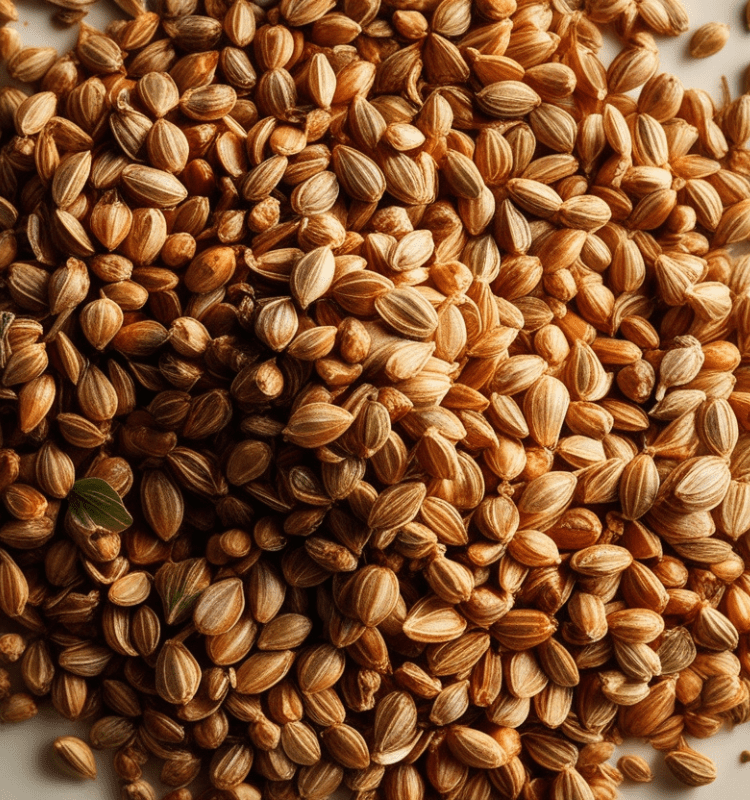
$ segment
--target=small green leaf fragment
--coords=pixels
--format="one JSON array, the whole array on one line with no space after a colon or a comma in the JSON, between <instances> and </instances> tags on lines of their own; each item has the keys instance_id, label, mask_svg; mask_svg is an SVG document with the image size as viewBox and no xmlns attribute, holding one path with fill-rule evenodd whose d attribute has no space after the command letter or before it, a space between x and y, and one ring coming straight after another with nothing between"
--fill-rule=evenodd
<instances>
[{"instance_id":1,"label":"small green leaf fragment","mask_svg":"<svg viewBox=\"0 0 750 800\"><path fill-rule=\"evenodd\" d=\"M107 482L99 478L84 478L75 482L69 497L69 509L75 520L81 525L88 528L100 527L112 532L121 532L127 529L133 523L133 519L125 507L120 497Z\"/></svg>"},{"instance_id":2,"label":"small green leaf fragment","mask_svg":"<svg viewBox=\"0 0 750 800\"><path fill-rule=\"evenodd\" d=\"M168 616L174 615L178 616L187 611L196 603L202 592L197 592L189 595L185 595L184 588L175 591L169 598L168 603Z\"/></svg>"}]
</instances>

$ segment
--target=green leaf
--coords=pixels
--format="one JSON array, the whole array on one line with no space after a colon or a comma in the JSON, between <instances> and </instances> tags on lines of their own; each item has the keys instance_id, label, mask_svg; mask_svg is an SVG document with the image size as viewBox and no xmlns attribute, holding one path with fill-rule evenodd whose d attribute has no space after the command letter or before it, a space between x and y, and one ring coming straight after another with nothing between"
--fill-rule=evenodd
<instances>
[{"instance_id":1,"label":"green leaf","mask_svg":"<svg viewBox=\"0 0 750 800\"><path fill-rule=\"evenodd\" d=\"M75 482L68 499L70 512L79 524L86 528L100 527L112 532L120 532L125 530L133 523L133 519L125 507L120 497L107 482L99 478L84 478Z\"/></svg>"}]
</instances>

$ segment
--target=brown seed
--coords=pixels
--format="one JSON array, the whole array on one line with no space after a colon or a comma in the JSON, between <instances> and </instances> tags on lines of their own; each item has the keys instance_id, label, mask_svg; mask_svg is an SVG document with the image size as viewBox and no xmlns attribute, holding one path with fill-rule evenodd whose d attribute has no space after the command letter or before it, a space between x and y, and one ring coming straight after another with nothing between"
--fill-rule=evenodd
<instances>
[{"instance_id":1,"label":"brown seed","mask_svg":"<svg viewBox=\"0 0 750 800\"><path fill-rule=\"evenodd\" d=\"M254 694L266 691L283 679L290 670L295 659L295 655L293 651L284 650L272 652L263 652L252 655L237 669L237 690L244 694Z\"/></svg>"},{"instance_id":2,"label":"brown seed","mask_svg":"<svg viewBox=\"0 0 750 800\"><path fill-rule=\"evenodd\" d=\"M401 289L397 288L380 297L375 299L375 309L384 321L397 332L408 338L421 339L427 338L433 334L438 324L438 317L430 303L426 300L414 289L408 287Z\"/></svg>"},{"instance_id":3,"label":"brown seed","mask_svg":"<svg viewBox=\"0 0 750 800\"><path fill-rule=\"evenodd\" d=\"M33 699L30 695L23 693L13 693L0 701L0 721L13 723L14 722L22 722L35 716L38 712L37 706Z\"/></svg>"},{"instance_id":4,"label":"brown seed","mask_svg":"<svg viewBox=\"0 0 750 800\"><path fill-rule=\"evenodd\" d=\"M667 753L665 757L665 762L672 774L682 783L689 786L702 786L713 782L717 776L716 764L709 758L688 747L684 747Z\"/></svg>"},{"instance_id":5,"label":"brown seed","mask_svg":"<svg viewBox=\"0 0 750 800\"><path fill-rule=\"evenodd\" d=\"M696 30L691 38L689 49L690 55L694 58L704 58L713 55L721 50L729 39L730 28L727 24L714 22L705 24Z\"/></svg>"},{"instance_id":6,"label":"brown seed","mask_svg":"<svg viewBox=\"0 0 750 800\"><path fill-rule=\"evenodd\" d=\"M349 428L354 418L347 410L327 403L311 403L303 406L292 415L287 426L284 430L284 434L289 441L302 447L311 448L321 447L334 441Z\"/></svg>"},{"instance_id":7,"label":"brown seed","mask_svg":"<svg viewBox=\"0 0 750 800\"><path fill-rule=\"evenodd\" d=\"M154 789L149 783L143 780L137 780L123 785L121 792L121 797L125 800L155 800L156 796Z\"/></svg>"},{"instance_id":8,"label":"brown seed","mask_svg":"<svg viewBox=\"0 0 750 800\"><path fill-rule=\"evenodd\" d=\"M58 56L57 51L53 48L42 48L24 47L16 52L10 59L8 65L9 76L22 82L33 82L39 80L47 71Z\"/></svg>"},{"instance_id":9,"label":"brown seed","mask_svg":"<svg viewBox=\"0 0 750 800\"><path fill-rule=\"evenodd\" d=\"M359 770L366 769L370 763L370 754L365 740L359 732L349 725L340 724L332 726L324 731L321 738L328 753L335 761L345 768Z\"/></svg>"},{"instance_id":10,"label":"brown seed","mask_svg":"<svg viewBox=\"0 0 750 800\"><path fill-rule=\"evenodd\" d=\"M188 89L180 98L180 109L185 116L197 121L208 122L219 119L230 114L236 104L237 94L232 86L220 84L211 85Z\"/></svg>"},{"instance_id":11,"label":"brown seed","mask_svg":"<svg viewBox=\"0 0 750 800\"><path fill-rule=\"evenodd\" d=\"M493 769L501 766L508 761L508 756L501 746L492 736L477 730L458 725L450 728L448 732L447 741L452 754L461 762L468 766L485 769Z\"/></svg>"},{"instance_id":12,"label":"brown seed","mask_svg":"<svg viewBox=\"0 0 750 800\"><path fill-rule=\"evenodd\" d=\"M462 634L466 627L466 620L454 610L453 606L434 596L429 595L418 601L411 609L403 625L403 633L410 639L420 642L443 642L455 639Z\"/></svg>"},{"instance_id":13,"label":"brown seed","mask_svg":"<svg viewBox=\"0 0 750 800\"><path fill-rule=\"evenodd\" d=\"M5 549L0 549L0 608L8 617L17 617L24 613L29 596L29 590L28 583L22 571L10 554Z\"/></svg>"},{"instance_id":14,"label":"brown seed","mask_svg":"<svg viewBox=\"0 0 750 800\"><path fill-rule=\"evenodd\" d=\"M630 780L636 782L650 782L653 778L653 774L651 769L646 761L642 757L634 755L625 755L618 760L617 765L621 772Z\"/></svg>"},{"instance_id":15,"label":"brown seed","mask_svg":"<svg viewBox=\"0 0 750 800\"><path fill-rule=\"evenodd\" d=\"M97 775L96 763L92 752L86 743L76 737L70 736L62 736L53 741L53 751L59 766L67 774L73 777L95 779Z\"/></svg>"},{"instance_id":16,"label":"brown seed","mask_svg":"<svg viewBox=\"0 0 750 800\"><path fill-rule=\"evenodd\" d=\"M371 755L373 762L384 765L395 763L401 760L399 752L411 750L415 737L417 716L414 702L409 694L402 692L392 692L382 698L376 706Z\"/></svg>"},{"instance_id":17,"label":"brown seed","mask_svg":"<svg viewBox=\"0 0 750 800\"><path fill-rule=\"evenodd\" d=\"M14 663L23 655L26 645L24 638L19 634L10 633L0 636L0 656L4 663Z\"/></svg>"},{"instance_id":18,"label":"brown seed","mask_svg":"<svg viewBox=\"0 0 750 800\"><path fill-rule=\"evenodd\" d=\"M163 644L159 653L156 664L156 685L157 691L162 698L168 702L180 705L184 705L192 699L197 691L200 682L201 672L199 665L184 644L175 640L169 640Z\"/></svg>"},{"instance_id":19,"label":"brown seed","mask_svg":"<svg viewBox=\"0 0 750 800\"><path fill-rule=\"evenodd\" d=\"M298 614L279 614L275 619L265 625L257 641L257 648L263 650L284 650L298 647L308 636L312 628L312 623L309 618Z\"/></svg>"},{"instance_id":20,"label":"brown seed","mask_svg":"<svg viewBox=\"0 0 750 800\"><path fill-rule=\"evenodd\" d=\"M297 301L302 309L306 309L310 304L327 293L333 281L335 270L335 260L329 247L321 247L306 254L294 265L290 278L290 287L292 295Z\"/></svg>"},{"instance_id":21,"label":"brown seed","mask_svg":"<svg viewBox=\"0 0 750 800\"><path fill-rule=\"evenodd\" d=\"M321 757L320 745L314 729L306 723L298 720L294 720L286 723L281 730L281 743L287 757L296 764L305 765L311 765L317 763Z\"/></svg>"},{"instance_id":22,"label":"brown seed","mask_svg":"<svg viewBox=\"0 0 750 800\"><path fill-rule=\"evenodd\" d=\"M385 191L385 179L382 171L376 162L354 148L338 145L333 150L333 165L339 182L349 196L361 202L370 203L378 201Z\"/></svg>"},{"instance_id":23,"label":"brown seed","mask_svg":"<svg viewBox=\"0 0 750 800\"><path fill-rule=\"evenodd\" d=\"M204 590L193 607L192 615L194 624L199 632L209 636L213 636L225 633L232 629L241 616L245 606L245 602L242 582L238 579L227 579L213 584Z\"/></svg>"},{"instance_id":24,"label":"brown seed","mask_svg":"<svg viewBox=\"0 0 750 800\"><path fill-rule=\"evenodd\" d=\"M156 534L165 541L169 541L177 534L183 518L184 510L184 499L180 490L166 473L161 470L151 470L146 472L141 483L141 500L147 521Z\"/></svg>"},{"instance_id":25,"label":"brown seed","mask_svg":"<svg viewBox=\"0 0 750 800\"><path fill-rule=\"evenodd\" d=\"M491 84L480 91L477 96L477 101L484 112L491 116L502 119L521 117L529 113L541 103L541 97L529 87L517 81L507 80Z\"/></svg>"},{"instance_id":26,"label":"brown seed","mask_svg":"<svg viewBox=\"0 0 750 800\"><path fill-rule=\"evenodd\" d=\"M193 606L203 590L211 584L211 575L205 559L189 559L175 563L166 563L157 572L155 576L154 585L162 600L166 624L173 624L183 621L190 616Z\"/></svg>"},{"instance_id":27,"label":"brown seed","mask_svg":"<svg viewBox=\"0 0 750 800\"><path fill-rule=\"evenodd\" d=\"M89 732L89 740L95 749L113 749L125 745L133 740L135 733L135 728L133 721L119 716L104 716L96 721Z\"/></svg>"},{"instance_id":28,"label":"brown seed","mask_svg":"<svg viewBox=\"0 0 750 800\"><path fill-rule=\"evenodd\" d=\"M298 659L296 665L298 681L302 691L311 694L330 688L340 677L343 672L344 666L343 654L339 650L327 645L321 645L304 652Z\"/></svg>"},{"instance_id":29,"label":"brown seed","mask_svg":"<svg viewBox=\"0 0 750 800\"><path fill-rule=\"evenodd\" d=\"M213 247L206 250L195 258L190 264L185 275L185 285L191 292L206 293L218 288L227 282L234 272L236 265L236 259L233 249L226 247Z\"/></svg>"},{"instance_id":30,"label":"brown seed","mask_svg":"<svg viewBox=\"0 0 750 800\"><path fill-rule=\"evenodd\" d=\"M227 666L237 663L248 654L257 636L257 625L249 614L245 612L238 622L227 633L208 638L206 642L207 653L213 662L220 666Z\"/></svg>"},{"instance_id":31,"label":"brown seed","mask_svg":"<svg viewBox=\"0 0 750 800\"><path fill-rule=\"evenodd\" d=\"M347 593L347 597L353 614L364 624L370 626L377 626L387 618L395 608L398 602L399 588L396 576L389 568L370 565L358 571L353 578Z\"/></svg>"},{"instance_id":32,"label":"brown seed","mask_svg":"<svg viewBox=\"0 0 750 800\"><path fill-rule=\"evenodd\" d=\"M416 482L389 487L380 494L373 505L369 515L368 522L371 527L383 529L393 529L404 525L414 519L418 513L426 491L424 485Z\"/></svg>"}]
</instances>

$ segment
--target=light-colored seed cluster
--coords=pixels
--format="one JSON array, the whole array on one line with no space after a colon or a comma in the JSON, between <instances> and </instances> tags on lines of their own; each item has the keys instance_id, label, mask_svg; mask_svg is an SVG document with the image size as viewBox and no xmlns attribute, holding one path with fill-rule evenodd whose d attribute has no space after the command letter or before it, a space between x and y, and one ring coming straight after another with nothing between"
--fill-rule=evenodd
<instances>
[{"instance_id":1,"label":"light-colored seed cluster","mask_svg":"<svg viewBox=\"0 0 750 800\"><path fill-rule=\"evenodd\" d=\"M93 749L112 749L125 800L154 800L142 766L157 759L168 800L191 800L190 787L206 764L211 785L203 800L323 800L345 786L358 800L505 799L611 800L620 781L652 778L642 758L607 762L623 736L646 738L681 782L694 787L715 779L715 765L685 742L750 718L750 262L729 247L750 239L750 94L717 108L709 96L660 71L654 36L687 32L688 18L679 0L557 2L510 0L162 0L152 12L138 0L117 0L128 17L100 32L83 23L73 53L22 46L15 28L0 27L0 56L28 92L6 85L0 95L0 609L16 626L0 637L0 659L19 663L24 692L0 669L0 720L28 720L44 697L68 720L90 719ZM123 532L86 513L81 479L106 481L136 520ZM63 736L53 750L66 772L95 778L96 762L86 742ZM624 46L607 68L598 55L609 22ZM79 22L90 3L58 0L62 22ZM725 32L711 29L695 48L707 56ZM0 0L0 21L17 18L11 0Z\"/></svg>"}]
</instances>

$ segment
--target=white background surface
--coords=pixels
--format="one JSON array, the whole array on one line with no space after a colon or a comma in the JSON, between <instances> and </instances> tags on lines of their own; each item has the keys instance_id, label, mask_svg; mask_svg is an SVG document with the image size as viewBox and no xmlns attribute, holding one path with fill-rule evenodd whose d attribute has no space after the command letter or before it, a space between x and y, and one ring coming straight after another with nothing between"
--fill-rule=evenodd
<instances>
[{"instance_id":1,"label":"white background surface","mask_svg":"<svg viewBox=\"0 0 750 800\"><path fill-rule=\"evenodd\" d=\"M0 725L0 800L114 800L118 795L107 753L97 755L100 777L97 782L77 781L60 776L48 759L50 745L54 737L70 733L85 736L86 726L72 724L58 717L49 707L33 720L17 725ZM723 51L707 60L693 60L687 54L689 33L675 40L659 39L661 70L677 74L686 86L706 89L717 101L720 97L720 77L726 74L734 97L742 90L742 76L750 60L750 34L744 24L744 4L734 0L687 0L685 4L690 12L691 32L701 24L711 21L727 22L731 27L730 39ZM651 763L658 779L652 784L622 784L621 794L631 800L748 800L750 796L750 764L740 764L739 752L750 747L750 725L692 744L715 759L719 766L719 778L713 785L699 789L687 789L676 782L665 768L659 754L646 745L629 741L620 749L621 753L640 753ZM75 29L54 28L50 22L54 8L38 0L16 0L21 18L17 24L25 44L56 46L61 54L75 42ZM113 3L104 1L94 5L86 21L101 28L118 12Z\"/></svg>"}]
</instances>

